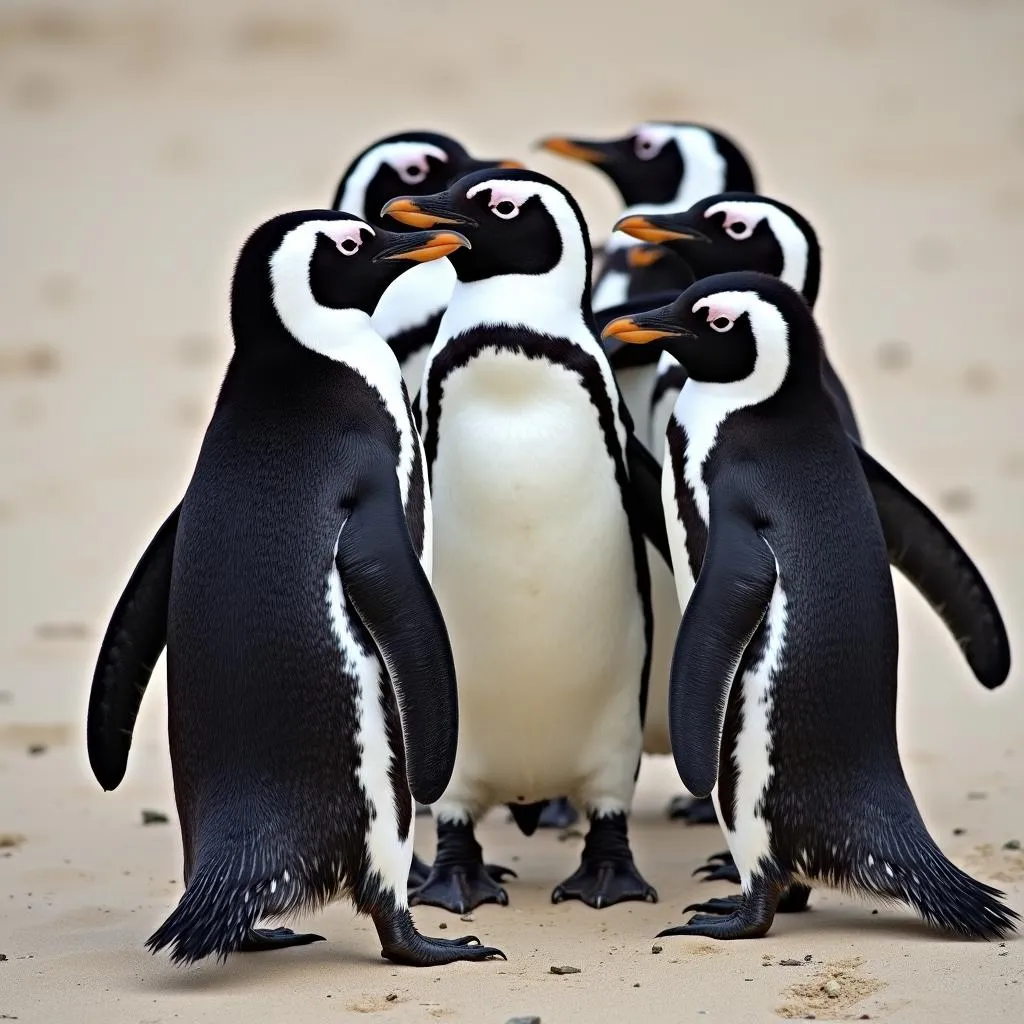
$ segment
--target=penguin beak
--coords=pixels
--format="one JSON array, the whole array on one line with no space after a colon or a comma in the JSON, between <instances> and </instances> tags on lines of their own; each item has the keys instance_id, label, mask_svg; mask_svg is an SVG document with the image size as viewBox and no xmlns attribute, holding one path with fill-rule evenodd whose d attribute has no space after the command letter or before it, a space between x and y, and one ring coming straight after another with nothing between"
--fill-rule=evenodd
<instances>
[{"instance_id":1,"label":"penguin beak","mask_svg":"<svg viewBox=\"0 0 1024 1024\"><path fill-rule=\"evenodd\" d=\"M536 143L538 148L575 160L593 164L607 163L612 159L612 155L605 143L589 140L576 140L564 137L547 137Z\"/></svg>"},{"instance_id":2,"label":"penguin beak","mask_svg":"<svg viewBox=\"0 0 1024 1024\"><path fill-rule=\"evenodd\" d=\"M665 250L655 244L644 244L637 246L631 246L626 252L626 258L627 266L631 269L641 269L649 267L661 260L665 255Z\"/></svg>"},{"instance_id":3,"label":"penguin beak","mask_svg":"<svg viewBox=\"0 0 1024 1024\"><path fill-rule=\"evenodd\" d=\"M469 226L477 226L476 222L452 209L449 195L443 192L433 195L414 197L399 197L388 202L381 210L381 216L390 216L402 223L420 229L434 228L440 225Z\"/></svg>"},{"instance_id":4,"label":"penguin beak","mask_svg":"<svg viewBox=\"0 0 1024 1024\"><path fill-rule=\"evenodd\" d=\"M613 338L629 344L645 344L667 338L696 338L696 334L681 327L674 320L672 306L666 306L643 313L616 319L607 324L602 333L603 340Z\"/></svg>"},{"instance_id":5,"label":"penguin beak","mask_svg":"<svg viewBox=\"0 0 1024 1024\"><path fill-rule=\"evenodd\" d=\"M395 241L373 257L373 262L400 260L406 260L416 262L427 262L443 258L459 248L471 248L471 244L465 236L453 231L418 231L405 234L394 233Z\"/></svg>"},{"instance_id":6,"label":"penguin beak","mask_svg":"<svg viewBox=\"0 0 1024 1024\"><path fill-rule=\"evenodd\" d=\"M677 241L692 241L710 243L711 239L687 223L687 212L669 214L640 216L634 215L625 217L616 222L613 230L619 231L648 243L660 244Z\"/></svg>"}]
</instances>

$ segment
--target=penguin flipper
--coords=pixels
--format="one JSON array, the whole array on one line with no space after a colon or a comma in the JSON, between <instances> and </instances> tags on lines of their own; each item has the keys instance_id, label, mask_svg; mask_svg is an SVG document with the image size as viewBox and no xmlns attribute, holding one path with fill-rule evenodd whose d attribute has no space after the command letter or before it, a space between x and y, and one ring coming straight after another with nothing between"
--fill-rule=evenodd
<instances>
[{"instance_id":1,"label":"penguin flipper","mask_svg":"<svg viewBox=\"0 0 1024 1024\"><path fill-rule=\"evenodd\" d=\"M631 432L627 435L626 460L634 501L634 506L642 532L663 558L671 572L672 566L663 505L661 495L661 467L657 460L640 440Z\"/></svg>"},{"instance_id":2,"label":"penguin flipper","mask_svg":"<svg viewBox=\"0 0 1024 1024\"><path fill-rule=\"evenodd\" d=\"M989 690L1000 686L1008 676L1011 662L1008 635L996 602L979 569L936 515L930 509L862 448L854 445L871 489L884 533L890 563L911 582L949 629L979 682Z\"/></svg>"},{"instance_id":3,"label":"penguin flipper","mask_svg":"<svg viewBox=\"0 0 1024 1024\"><path fill-rule=\"evenodd\" d=\"M774 557L748 517L732 503L724 505L712 491L707 549L694 590L682 618L671 663L669 686L669 724L672 750L677 770L686 788L699 798L709 795L717 781L722 730L729 692L747 646L766 614L778 575Z\"/></svg>"},{"instance_id":4,"label":"penguin flipper","mask_svg":"<svg viewBox=\"0 0 1024 1024\"><path fill-rule=\"evenodd\" d=\"M414 798L430 805L441 797L451 778L454 767L458 727L458 711L455 668L448 632L437 600L412 546L394 467L383 463L365 479L350 506L338 540L337 563L344 591L372 638L387 669L398 701L406 747L407 775Z\"/></svg>"},{"instance_id":5,"label":"penguin flipper","mask_svg":"<svg viewBox=\"0 0 1024 1024\"><path fill-rule=\"evenodd\" d=\"M134 725L152 672L166 644L168 607L173 556L181 506L180 502L159 528L140 559L115 607L103 638L92 680L87 716L87 749L92 772L104 790L114 790L123 779L131 746Z\"/></svg>"}]
</instances>

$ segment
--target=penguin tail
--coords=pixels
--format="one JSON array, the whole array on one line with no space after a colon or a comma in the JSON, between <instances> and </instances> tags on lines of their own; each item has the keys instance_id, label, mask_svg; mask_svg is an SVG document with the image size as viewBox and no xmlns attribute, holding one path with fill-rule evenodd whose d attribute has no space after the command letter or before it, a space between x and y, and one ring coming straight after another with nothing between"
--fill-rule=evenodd
<instances>
[{"instance_id":1,"label":"penguin tail","mask_svg":"<svg viewBox=\"0 0 1024 1024\"><path fill-rule=\"evenodd\" d=\"M253 866L251 853L243 857L213 860L198 864L175 910L147 940L146 946L153 954L170 946L170 959L177 964L190 964L213 955L222 963L231 953L238 952L251 935L257 922L266 917L280 917L327 902L328 892L315 892L287 869L261 871L259 863Z\"/></svg>"},{"instance_id":2,"label":"penguin tail","mask_svg":"<svg viewBox=\"0 0 1024 1024\"><path fill-rule=\"evenodd\" d=\"M1001 901L1005 893L980 882L953 864L942 852L928 833L917 814L904 830L889 830L883 841L851 844L846 857L859 847L855 863L847 865L833 881L842 887L858 889L888 901L900 902L911 907L928 923L942 930L967 937L992 940L1004 938L1016 931L1020 915Z\"/></svg>"}]
</instances>

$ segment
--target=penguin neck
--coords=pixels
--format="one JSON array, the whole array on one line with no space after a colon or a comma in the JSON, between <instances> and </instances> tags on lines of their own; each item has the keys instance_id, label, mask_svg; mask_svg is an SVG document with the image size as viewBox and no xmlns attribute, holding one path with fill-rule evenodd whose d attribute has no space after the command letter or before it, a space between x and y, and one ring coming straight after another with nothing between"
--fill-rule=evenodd
<instances>
[{"instance_id":1,"label":"penguin neck","mask_svg":"<svg viewBox=\"0 0 1024 1024\"><path fill-rule=\"evenodd\" d=\"M455 271L448 259L441 259L415 266L404 272L385 290L372 315L371 321L373 329L385 339L389 339L410 329L424 325L427 321L441 313L447 304L456 280Z\"/></svg>"},{"instance_id":2,"label":"penguin neck","mask_svg":"<svg viewBox=\"0 0 1024 1024\"><path fill-rule=\"evenodd\" d=\"M470 282L456 281L438 332L438 339L449 339L479 327L513 327L552 337L575 338L583 334L592 337L584 315L584 303L589 301L589 267L576 265L564 258L553 269L544 274L504 274Z\"/></svg>"}]
</instances>

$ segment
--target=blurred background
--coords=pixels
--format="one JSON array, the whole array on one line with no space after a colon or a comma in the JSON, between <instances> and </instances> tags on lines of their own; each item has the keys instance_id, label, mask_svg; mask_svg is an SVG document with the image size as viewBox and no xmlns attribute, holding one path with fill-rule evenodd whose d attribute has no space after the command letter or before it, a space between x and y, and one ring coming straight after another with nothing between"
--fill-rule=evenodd
<instances>
[{"instance_id":1,"label":"blurred background","mask_svg":"<svg viewBox=\"0 0 1024 1024\"><path fill-rule=\"evenodd\" d=\"M851 393L868 448L938 511L983 568L1001 604L1019 657L1024 599L1024 439L1021 416L1024 208L1024 8L1020 0L891 0L689 3L660 0L494 4L465 0L329 2L79 0L63 4L1 0L0 13L0 828L38 841L37 856L58 862L69 841L56 823L33 818L42 804L92 829L121 801L155 796L172 807L164 730L162 666L145 703L124 789L104 799L88 772L84 751L84 707L95 654L111 609L140 552L186 485L229 353L227 291L236 250L259 221L285 209L326 205L349 159L379 136L413 127L449 132L476 153L521 159L561 180L577 194L596 240L605 239L619 208L613 188L596 170L530 149L542 135L620 136L644 118L695 119L723 129L746 149L765 192L797 206L816 226L823 249L823 285L818 310L830 355ZM983 693L922 601L898 579L904 657L899 714L907 771L927 813L941 815L972 786L989 793L1024 832L1024 710L1018 669L997 693ZM0 863L0 888L31 889L16 854ZM134 949L147 922L132 921L126 941ZM173 864L177 849L164 832L160 855Z\"/></svg>"}]
</instances>

